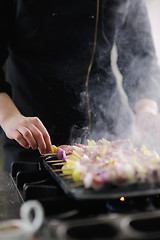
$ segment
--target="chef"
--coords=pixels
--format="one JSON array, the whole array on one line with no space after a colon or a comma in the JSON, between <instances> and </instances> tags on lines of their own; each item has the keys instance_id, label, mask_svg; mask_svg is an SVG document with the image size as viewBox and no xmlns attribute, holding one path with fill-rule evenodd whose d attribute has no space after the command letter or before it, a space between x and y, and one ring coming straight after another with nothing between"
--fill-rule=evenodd
<instances>
[{"instance_id":1,"label":"chef","mask_svg":"<svg viewBox=\"0 0 160 240\"><path fill-rule=\"evenodd\" d=\"M132 123L132 111L136 116L138 134L138 140L143 139L143 135L150 126L151 117L159 129L159 122L158 105L160 101L159 91L160 87L159 69L157 65L155 52L145 5L143 0L85 0L80 1L50 0L0 0L0 102L0 124L3 131L4 170L10 171L11 163L15 161L39 161L41 155L52 151L51 145L69 144L73 141L83 140L86 136L93 138L107 137L111 139L118 137L124 137ZM118 53L117 64L123 77L123 86L127 99L120 93L111 62L111 51L115 45Z\"/></svg>"}]
</instances>

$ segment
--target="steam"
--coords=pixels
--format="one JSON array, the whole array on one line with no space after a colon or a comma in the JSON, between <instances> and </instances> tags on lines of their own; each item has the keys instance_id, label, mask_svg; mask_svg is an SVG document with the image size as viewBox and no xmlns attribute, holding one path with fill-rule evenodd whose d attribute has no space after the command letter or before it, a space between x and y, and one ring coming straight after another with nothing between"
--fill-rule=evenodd
<instances>
[{"instance_id":1,"label":"steam","mask_svg":"<svg viewBox=\"0 0 160 240\"><path fill-rule=\"evenodd\" d=\"M122 2L122 8L120 3L118 9L112 9L113 12L118 10L119 23L123 19L124 26L118 26L116 33L115 43L111 52L111 68L105 68L106 64L102 64L108 51L102 45L102 49L97 48L101 54L97 57L97 64L102 74L92 75L90 77L89 93L90 99L92 118L93 116L91 139L98 140L103 137L109 140L113 140L125 138L129 138L134 139L135 135L135 123L134 106L137 101L142 98L150 98L160 103L160 68L156 56L154 43L152 37L152 32L149 20L147 17L147 10L143 0L131 0ZM87 125L80 128L74 125L71 131L71 142L85 143L87 138L89 137ZM153 148L155 147L155 143L150 140L154 138L153 134L154 130L150 132L147 132L145 138L143 139L145 144ZM86 104L86 95L84 91L81 95L81 100L80 109L82 110ZM128 22L132 23L132 27L127 26ZM105 77L108 79L103 79L103 72ZM96 89L94 84L96 84L97 82ZM153 128L156 126L153 123ZM140 15L137 14L139 10ZM109 79L110 84L107 83ZM114 84L116 82L116 87Z\"/></svg>"},{"instance_id":2,"label":"steam","mask_svg":"<svg viewBox=\"0 0 160 240\"><path fill-rule=\"evenodd\" d=\"M148 8L148 13L150 20L152 33L155 46L156 50L156 53L158 58L158 62L160 65L160 43L159 45L160 36L159 19L160 21L159 16L159 12L160 4L159 0L146 0L147 10Z\"/></svg>"}]
</instances>

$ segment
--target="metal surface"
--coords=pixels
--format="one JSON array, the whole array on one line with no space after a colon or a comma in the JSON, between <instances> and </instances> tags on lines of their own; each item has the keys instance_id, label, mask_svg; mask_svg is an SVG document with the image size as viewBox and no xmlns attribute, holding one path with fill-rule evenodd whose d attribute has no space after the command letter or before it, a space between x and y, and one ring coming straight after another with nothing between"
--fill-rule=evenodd
<instances>
[{"instance_id":1,"label":"metal surface","mask_svg":"<svg viewBox=\"0 0 160 240\"><path fill-rule=\"evenodd\" d=\"M17 218L19 218L19 211L20 207L23 202L23 200L17 188L14 183L12 178L8 173L4 172L0 172L0 221L5 220Z\"/></svg>"},{"instance_id":2,"label":"metal surface","mask_svg":"<svg viewBox=\"0 0 160 240\"><path fill-rule=\"evenodd\" d=\"M90 218L86 219L73 220L69 221L51 220L48 224L48 232L50 239L59 240L76 240L85 239L94 240L98 239L105 240L147 240L155 240L160 239L159 223L160 217L160 211L156 211L152 212L147 212L131 214L127 215L121 214L113 214L109 215L109 214L97 217Z\"/></svg>"},{"instance_id":3,"label":"metal surface","mask_svg":"<svg viewBox=\"0 0 160 240\"><path fill-rule=\"evenodd\" d=\"M122 197L120 196L128 197L147 196L149 195L160 194L160 183L154 183L134 184L126 185L122 186L118 186L106 184L102 189L97 191L93 189L87 189L83 186L74 186L74 181L71 179L65 179L65 177L62 177L58 175L62 173L61 168L63 166L56 166L48 162L47 161L48 158L43 160L44 164L44 165L47 170L51 175L58 183L66 194L76 199L77 200L100 199L114 199Z\"/></svg>"}]
</instances>

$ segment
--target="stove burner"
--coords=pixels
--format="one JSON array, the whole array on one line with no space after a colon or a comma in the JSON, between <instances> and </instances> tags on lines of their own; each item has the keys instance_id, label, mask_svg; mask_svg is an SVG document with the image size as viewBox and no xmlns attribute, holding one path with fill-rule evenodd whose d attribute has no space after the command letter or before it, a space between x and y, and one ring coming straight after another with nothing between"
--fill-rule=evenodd
<instances>
[{"instance_id":1,"label":"stove burner","mask_svg":"<svg viewBox=\"0 0 160 240\"><path fill-rule=\"evenodd\" d=\"M115 199L109 200L106 202L106 206L109 212L129 212L137 212L142 211L151 210L155 209L155 207L153 203L153 196L135 197L130 197L132 198L127 197L127 198L122 196L120 199Z\"/></svg>"}]
</instances>

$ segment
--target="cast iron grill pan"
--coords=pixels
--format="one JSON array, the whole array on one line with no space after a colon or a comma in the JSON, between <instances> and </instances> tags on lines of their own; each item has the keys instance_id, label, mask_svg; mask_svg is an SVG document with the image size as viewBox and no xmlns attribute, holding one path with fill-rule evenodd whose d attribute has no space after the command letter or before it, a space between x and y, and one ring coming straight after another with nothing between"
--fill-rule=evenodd
<instances>
[{"instance_id":1,"label":"cast iron grill pan","mask_svg":"<svg viewBox=\"0 0 160 240\"><path fill-rule=\"evenodd\" d=\"M51 160L55 160L54 157L47 157L43 159L43 163L46 169L57 182L64 192L69 196L77 200L81 200L102 199L116 199L122 197L120 196L128 197L147 196L151 195L160 194L160 183L149 183L137 184L139 183L130 184L122 186L118 186L111 184L106 184L103 188L99 190L95 190L91 188L87 189L81 184L74 182L74 180L70 179L65 179L67 178L59 175L63 172L59 170L61 170L62 166L55 166L54 163L50 163L49 161ZM57 171L58 168L58 173Z\"/></svg>"}]
</instances>

